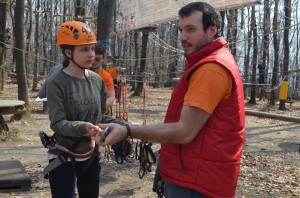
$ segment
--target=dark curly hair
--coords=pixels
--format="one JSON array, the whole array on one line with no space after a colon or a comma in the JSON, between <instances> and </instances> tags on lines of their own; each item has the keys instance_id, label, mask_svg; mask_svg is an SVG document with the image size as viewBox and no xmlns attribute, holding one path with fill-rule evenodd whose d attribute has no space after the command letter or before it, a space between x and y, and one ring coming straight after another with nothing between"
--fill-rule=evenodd
<instances>
[{"instance_id":1,"label":"dark curly hair","mask_svg":"<svg viewBox=\"0 0 300 198\"><path fill-rule=\"evenodd\" d=\"M205 31L211 26L216 26L218 30L215 36L215 38L219 37L219 32L221 25L221 17L218 11L215 10L210 4L203 2L193 2L191 3L190 3L181 8L178 13L181 18L187 17L191 15L193 12L198 11L202 12L203 14L202 20L204 31Z\"/></svg>"},{"instance_id":2,"label":"dark curly hair","mask_svg":"<svg viewBox=\"0 0 300 198\"><path fill-rule=\"evenodd\" d=\"M105 45L100 42L97 42L95 45L95 53L98 54L103 54L105 57L106 49Z\"/></svg>"}]
</instances>

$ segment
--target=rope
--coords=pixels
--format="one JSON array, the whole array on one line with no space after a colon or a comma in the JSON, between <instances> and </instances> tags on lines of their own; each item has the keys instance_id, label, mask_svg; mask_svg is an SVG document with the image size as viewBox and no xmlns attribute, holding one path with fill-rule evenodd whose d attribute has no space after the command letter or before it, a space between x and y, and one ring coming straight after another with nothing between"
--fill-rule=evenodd
<instances>
[{"instance_id":1,"label":"rope","mask_svg":"<svg viewBox=\"0 0 300 198\"><path fill-rule=\"evenodd\" d=\"M67 153L75 157L76 158L85 158L91 156L93 154L94 150L95 147L94 147L89 151L86 153L82 154L78 154L73 152L62 146L58 144L55 144L55 148L62 151Z\"/></svg>"},{"instance_id":2,"label":"rope","mask_svg":"<svg viewBox=\"0 0 300 198\"><path fill-rule=\"evenodd\" d=\"M128 121L128 116L126 100L126 95L127 97L126 90L127 92L126 85L126 78L122 73L119 78L117 82L116 93L117 102L116 103L116 118L122 119L123 120Z\"/></svg>"}]
</instances>

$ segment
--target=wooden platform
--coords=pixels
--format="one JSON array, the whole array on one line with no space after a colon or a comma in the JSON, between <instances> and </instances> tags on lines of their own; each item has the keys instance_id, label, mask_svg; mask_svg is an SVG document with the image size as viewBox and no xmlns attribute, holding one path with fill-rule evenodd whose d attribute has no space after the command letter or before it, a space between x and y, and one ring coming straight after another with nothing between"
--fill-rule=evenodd
<instances>
[{"instance_id":1,"label":"wooden platform","mask_svg":"<svg viewBox=\"0 0 300 198\"><path fill-rule=\"evenodd\" d=\"M7 131L9 131L8 125L7 124L3 117L3 115L16 114L22 114L26 113L26 109L24 107L25 102L24 101L16 100L0 100L0 132L4 130Z\"/></svg>"},{"instance_id":2,"label":"wooden platform","mask_svg":"<svg viewBox=\"0 0 300 198\"><path fill-rule=\"evenodd\" d=\"M4 192L23 191L27 191L31 189L31 179L30 177L23 166L20 161L16 160L11 160L13 161L0 161L0 192Z\"/></svg>"},{"instance_id":3,"label":"wooden platform","mask_svg":"<svg viewBox=\"0 0 300 198\"><path fill-rule=\"evenodd\" d=\"M24 105L25 102L24 101L16 100L0 100L0 107L4 107L19 106Z\"/></svg>"}]
</instances>

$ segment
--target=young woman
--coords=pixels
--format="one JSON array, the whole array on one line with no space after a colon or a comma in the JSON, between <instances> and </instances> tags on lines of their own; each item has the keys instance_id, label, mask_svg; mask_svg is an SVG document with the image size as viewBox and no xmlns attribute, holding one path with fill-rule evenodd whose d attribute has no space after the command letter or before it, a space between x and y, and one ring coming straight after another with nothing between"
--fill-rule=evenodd
<instances>
[{"instance_id":1,"label":"young woman","mask_svg":"<svg viewBox=\"0 0 300 198\"><path fill-rule=\"evenodd\" d=\"M93 140L95 134L102 130L95 125L100 123L104 111L106 107L106 89L102 79L95 73L88 70L91 66L95 56L94 46L96 42L96 38L90 27L84 23L76 21L70 21L62 24L58 29L57 36L57 44L61 49L64 57L63 68L51 76L47 83L47 94L49 110L50 126L54 133L53 137L56 142L55 149L49 149L49 158L48 173L52 196L55 198L73 198L75 175L77 179L77 186L79 197L99 198L99 177L101 168L99 162L98 153Z\"/></svg>"}]
</instances>

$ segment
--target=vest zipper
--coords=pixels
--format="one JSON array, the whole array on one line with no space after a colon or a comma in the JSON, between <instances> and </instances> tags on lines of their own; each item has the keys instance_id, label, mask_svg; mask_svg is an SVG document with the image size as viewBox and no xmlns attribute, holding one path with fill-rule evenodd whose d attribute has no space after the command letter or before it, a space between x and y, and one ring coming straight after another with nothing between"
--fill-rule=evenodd
<instances>
[{"instance_id":1,"label":"vest zipper","mask_svg":"<svg viewBox=\"0 0 300 198\"><path fill-rule=\"evenodd\" d=\"M182 173L185 173L186 172L186 168L183 166L181 154L181 145L179 145L179 156L181 168Z\"/></svg>"}]
</instances>

